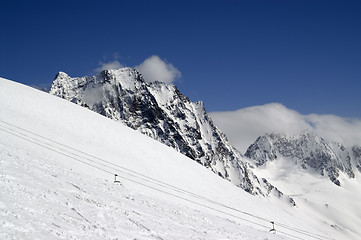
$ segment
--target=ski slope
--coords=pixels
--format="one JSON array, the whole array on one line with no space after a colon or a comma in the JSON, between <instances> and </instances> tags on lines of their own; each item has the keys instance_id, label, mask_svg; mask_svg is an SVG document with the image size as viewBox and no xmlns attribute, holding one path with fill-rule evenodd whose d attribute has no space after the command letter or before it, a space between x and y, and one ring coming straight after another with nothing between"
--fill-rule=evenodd
<instances>
[{"instance_id":1,"label":"ski slope","mask_svg":"<svg viewBox=\"0 0 361 240\"><path fill-rule=\"evenodd\" d=\"M255 173L259 176L265 177L281 189L286 194L291 196L296 202L304 219L306 219L313 214L315 216L307 221L312 222L317 226L321 221L325 222L324 226L330 226L332 229L325 231L333 232L337 239L360 239L361 233L361 175L359 171L355 171L355 178L351 178L341 171L339 179L341 183L341 187L337 186L333 182L329 181L328 176L322 176L317 173L313 173L304 169L299 165L295 165L291 159L280 157L277 161L265 163L265 165L255 169Z\"/></svg>"},{"instance_id":2,"label":"ski slope","mask_svg":"<svg viewBox=\"0 0 361 240\"><path fill-rule=\"evenodd\" d=\"M295 208L278 200L252 196L216 175L200 165L166 146L125 126L79 106L37 90L5 79L0 80L0 239L263 239L333 239L322 225L310 224L307 219L313 217L303 215ZM271 221L275 222L276 234L268 232L272 227ZM122 184L113 183L115 173Z\"/></svg>"}]
</instances>

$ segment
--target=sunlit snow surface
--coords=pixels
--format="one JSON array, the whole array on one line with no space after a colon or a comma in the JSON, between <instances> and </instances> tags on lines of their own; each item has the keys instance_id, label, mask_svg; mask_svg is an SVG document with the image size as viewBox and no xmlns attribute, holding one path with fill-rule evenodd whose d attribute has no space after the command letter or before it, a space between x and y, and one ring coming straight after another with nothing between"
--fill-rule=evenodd
<instances>
[{"instance_id":1,"label":"sunlit snow surface","mask_svg":"<svg viewBox=\"0 0 361 240\"><path fill-rule=\"evenodd\" d=\"M0 239L263 239L332 239L333 232L317 222L308 222L312 216L301 215L301 210L279 200L252 196L217 176L207 169L170 148L118 123L69 102L36 90L4 79L0 80ZM272 226L270 220L275 222L276 234L268 233ZM115 172L122 184L113 183Z\"/></svg>"},{"instance_id":2,"label":"sunlit snow surface","mask_svg":"<svg viewBox=\"0 0 361 240\"><path fill-rule=\"evenodd\" d=\"M356 177L351 179L345 174L341 172L340 176L341 187L337 186L329 180L327 176L322 176L317 173L308 172L300 166L295 164L292 160L285 158L280 158L276 161L270 162L254 170L258 176L266 177L270 181L282 190L286 194L290 195L297 202L301 214L306 218L313 215L308 221L313 224L320 225L320 227L326 227L330 226L336 230L335 239L360 239L361 233L361 175L359 171L355 171Z\"/></svg>"},{"instance_id":3,"label":"sunlit snow surface","mask_svg":"<svg viewBox=\"0 0 361 240\"><path fill-rule=\"evenodd\" d=\"M262 239L267 233L247 227L226 217L220 217L192 207L171 202L169 198L162 199L144 195L127 182L123 185L113 184L111 180L106 180L79 174L69 168L48 161L36 154L22 151L9 146L1 145L1 152L1 216L1 239L17 238L22 239L53 239L57 238L78 239L231 239ZM280 239L276 236L269 236L269 239Z\"/></svg>"}]
</instances>

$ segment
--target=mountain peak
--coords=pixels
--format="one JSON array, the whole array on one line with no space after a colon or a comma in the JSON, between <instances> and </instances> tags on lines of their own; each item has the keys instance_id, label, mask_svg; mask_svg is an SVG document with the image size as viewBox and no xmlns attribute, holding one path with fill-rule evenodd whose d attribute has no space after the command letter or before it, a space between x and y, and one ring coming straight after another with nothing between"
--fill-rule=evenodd
<instances>
[{"instance_id":1,"label":"mountain peak","mask_svg":"<svg viewBox=\"0 0 361 240\"><path fill-rule=\"evenodd\" d=\"M345 173L348 177L353 178L355 177L351 161L356 154L353 153L347 149L341 144L328 142L314 133L310 132L305 132L305 133L292 137L281 134L267 134L258 138L246 151L245 156L255 161L256 166L265 165L267 162L276 161L281 158L287 159L292 162L293 161L295 165L299 165L305 170L315 171L322 175L327 175L333 183L339 186L341 184L338 178L341 172Z\"/></svg>"},{"instance_id":2,"label":"mountain peak","mask_svg":"<svg viewBox=\"0 0 361 240\"><path fill-rule=\"evenodd\" d=\"M116 78L120 76L127 76L131 78L133 76L137 76L141 75L137 69L129 67L122 67L124 68L114 69L106 69L100 72L99 74L103 75L107 75L112 76ZM142 76L141 79L143 80Z\"/></svg>"},{"instance_id":3,"label":"mountain peak","mask_svg":"<svg viewBox=\"0 0 361 240\"><path fill-rule=\"evenodd\" d=\"M215 125L205 110L202 102L193 103L177 89L175 85L161 82L145 82L141 74L135 68L122 68L120 69L105 70L92 77L68 78L66 82L54 82L50 93L90 109L109 118L120 122L171 147L208 168L215 173L247 191L252 194L266 195L271 193L279 197L280 193L275 187L271 192L271 185L258 179L249 168L242 155L228 141L226 137Z\"/></svg>"},{"instance_id":4,"label":"mountain peak","mask_svg":"<svg viewBox=\"0 0 361 240\"><path fill-rule=\"evenodd\" d=\"M54 79L55 80L56 79L60 79L69 78L69 75L67 73L60 71L56 74L56 75Z\"/></svg>"}]
</instances>

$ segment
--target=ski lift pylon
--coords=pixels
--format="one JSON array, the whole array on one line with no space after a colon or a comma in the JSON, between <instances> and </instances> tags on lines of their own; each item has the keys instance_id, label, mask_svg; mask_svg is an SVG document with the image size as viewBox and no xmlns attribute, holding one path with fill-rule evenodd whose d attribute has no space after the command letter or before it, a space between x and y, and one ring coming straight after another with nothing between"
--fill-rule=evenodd
<instances>
[{"instance_id":1,"label":"ski lift pylon","mask_svg":"<svg viewBox=\"0 0 361 240\"><path fill-rule=\"evenodd\" d=\"M276 232L275 227L274 229L274 225L275 223L273 221L269 223L273 224L272 225L272 229L268 231L271 233L275 234Z\"/></svg>"},{"instance_id":2,"label":"ski lift pylon","mask_svg":"<svg viewBox=\"0 0 361 240\"><path fill-rule=\"evenodd\" d=\"M119 175L115 174L114 175L114 183L121 183L119 182L121 181L117 180L117 176Z\"/></svg>"}]
</instances>

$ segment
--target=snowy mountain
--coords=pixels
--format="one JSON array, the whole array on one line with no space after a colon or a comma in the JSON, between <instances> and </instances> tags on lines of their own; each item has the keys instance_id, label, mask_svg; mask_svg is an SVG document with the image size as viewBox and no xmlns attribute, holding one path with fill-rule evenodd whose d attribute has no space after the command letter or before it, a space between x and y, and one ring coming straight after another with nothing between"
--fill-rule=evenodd
<instances>
[{"instance_id":1,"label":"snowy mountain","mask_svg":"<svg viewBox=\"0 0 361 240\"><path fill-rule=\"evenodd\" d=\"M353 165L358 167L360 170L360 147L355 146L352 148L345 148L342 144L333 142L333 143L327 142L322 138L313 133L309 132L297 136L289 137L285 135L277 134L267 134L258 138L246 151L245 156L255 161L256 166L260 166L270 161L275 161L280 158L287 158L296 165L300 165L303 169L307 169L322 175L322 176L327 175L333 183L339 186L341 184L338 178L340 177L340 172L342 172L350 178L354 178L355 176Z\"/></svg>"},{"instance_id":2,"label":"snowy mountain","mask_svg":"<svg viewBox=\"0 0 361 240\"><path fill-rule=\"evenodd\" d=\"M358 146L346 147L339 143L329 142L313 133L308 132L297 135L273 134L267 134L260 137L249 147L245 154L255 166L253 170L257 176L261 176L268 179L277 186L287 195L291 196L296 202L298 208L303 209L305 215L316 214L324 220L324 222L333 228L346 234L355 233L356 240L361 234L360 230L361 218L360 214L361 210L361 183L360 158L361 148ZM351 239L351 236L342 236L335 239Z\"/></svg>"},{"instance_id":3,"label":"snowy mountain","mask_svg":"<svg viewBox=\"0 0 361 240\"><path fill-rule=\"evenodd\" d=\"M109 118L120 121L126 125L163 143L175 149L181 153L198 162L220 176L228 180L252 194L270 195L282 196L282 193L265 179L259 180L244 161L242 156L228 141L225 135L215 126L205 110L202 102L193 103L185 96L179 92L175 85L158 82L147 83L136 69L130 68L123 68L115 70L104 70L95 76L89 77L72 78L62 72L58 73L52 85L50 93L82 106L86 107ZM293 205L293 200L289 199Z\"/></svg>"},{"instance_id":4,"label":"snowy mountain","mask_svg":"<svg viewBox=\"0 0 361 240\"><path fill-rule=\"evenodd\" d=\"M250 163L254 165L253 172L259 177L265 178L281 189L284 194L292 197L297 204L297 208L307 215L317 214L330 227L345 234L355 233L354 237L344 236L334 237L338 239L359 239L361 235L360 227L361 223L361 195L360 146L354 146L360 144L361 121L357 119L342 118L338 116L313 114L303 115L278 103L271 103L266 105L249 107L235 111L211 113L212 119L227 135L233 145L245 152L245 157L249 157Z\"/></svg>"},{"instance_id":5,"label":"snowy mountain","mask_svg":"<svg viewBox=\"0 0 361 240\"><path fill-rule=\"evenodd\" d=\"M278 199L250 195L232 184L218 177L210 171L171 148L118 123L77 105L32 88L0 78L0 239L7 239L260 239L332 239L331 236L340 239L357 239L357 232L345 232L343 226L336 228L328 224L337 225L337 219L331 216L325 220L308 208L294 207ZM271 221L275 223L276 235L269 232L272 227ZM115 173L121 183L114 183ZM359 222L352 219L358 227Z\"/></svg>"}]
</instances>

